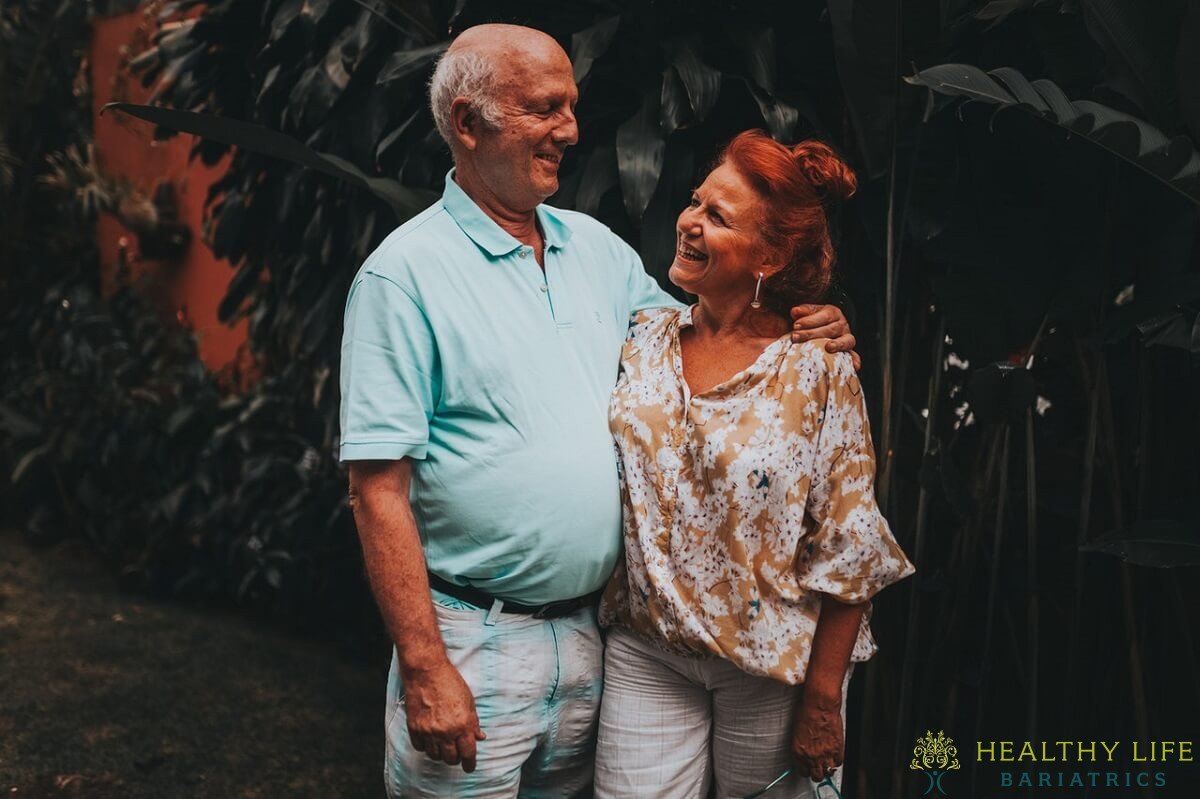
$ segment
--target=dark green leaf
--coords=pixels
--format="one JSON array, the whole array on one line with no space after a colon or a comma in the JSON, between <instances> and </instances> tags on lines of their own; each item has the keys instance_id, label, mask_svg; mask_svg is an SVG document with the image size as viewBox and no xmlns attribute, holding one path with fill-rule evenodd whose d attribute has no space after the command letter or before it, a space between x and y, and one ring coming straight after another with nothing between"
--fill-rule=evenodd
<instances>
[{"instance_id":1,"label":"dark green leaf","mask_svg":"<svg viewBox=\"0 0 1200 799\"><path fill-rule=\"evenodd\" d=\"M1193 311L1178 311L1144 320L1137 325L1146 346L1160 346L1180 349L1195 354L1200 354L1200 315Z\"/></svg>"},{"instance_id":2,"label":"dark green leaf","mask_svg":"<svg viewBox=\"0 0 1200 799\"><path fill-rule=\"evenodd\" d=\"M321 62L306 69L293 87L289 97L289 105L284 117L303 129L312 129L327 118L349 83L350 76L343 61L343 48L353 35L354 30L347 27L329 49Z\"/></svg>"},{"instance_id":3,"label":"dark green leaf","mask_svg":"<svg viewBox=\"0 0 1200 799\"><path fill-rule=\"evenodd\" d=\"M705 120L715 104L720 93L722 78L719 71L703 63L699 55L699 44L697 39L690 38L669 42L664 45L668 59L685 88L695 120L699 122Z\"/></svg>"},{"instance_id":4,"label":"dark green leaf","mask_svg":"<svg viewBox=\"0 0 1200 799\"><path fill-rule=\"evenodd\" d=\"M989 28L999 24L1014 12L1025 10L1050 1L1051 0L993 0L975 13L974 17L979 20L989 22Z\"/></svg>"},{"instance_id":5,"label":"dark green leaf","mask_svg":"<svg viewBox=\"0 0 1200 799\"><path fill-rule=\"evenodd\" d=\"M1200 72L1200 3L1190 2L1186 4L1185 16L1180 27L1178 43L1176 49L1175 82L1177 88L1181 118L1191 135L1193 141L1200 142L1200 79L1196 79Z\"/></svg>"},{"instance_id":6,"label":"dark green leaf","mask_svg":"<svg viewBox=\"0 0 1200 799\"><path fill-rule=\"evenodd\" d=\"M685 88L674 66L669 66L663 71L659 115L659 124L664 134L668 136L677 129L684 126L692 115Z\"/></svg>"},{"instance_id":7,"label":"dark green leaf","mask_svg":"<svg viewBox=\"0 0 1200 799\"><path fill-rule=\"evenodd\" d=\"M168 436L173 437L186 425L196 417L197 413L197 408L193 405L184 405L174 410L168 419L166 427L166 432Z\"/></svg>"},{"instance_id":8,"label":"dark green leaf","mask_svg":"<svg viewBox=\"0 0 1200 799\"><path fill-rule=\"evenodd\" d=\"M971 65L961 64L944 64L923 70L905 79L909 84L924 86L937 93L1006 105L1015 105L1018 100L999 83L982 70Z\"/></svg>"},{"instance_id":9,"label":"dark green leaf","mask_svg":"<svg viewBox=\"0 0 1200 799\"><path fill-rule=\"evenodd\" d=\"M337 178L369 191L392 207L399 223L422 211L438 196L430 191L409 188L393 180L368 176L348 161L333 155L318 153L287 135L256 124L209 115L173 109L124 103L108 103L103 110L113 109L167 128L194 134L300 165Z\"/></svg>"},{"instance_id":10,"label":"dark green leaf","mask_svg":"<svg viewBox=\"0 0 1200 799\"><path fill-rule=\"evenodd\" d=\"M449 45L449 40L418 48L396 52L387 61L380 70L376 83L378 85L394 82L418 73L427 68Z\"/></svg>"},{"instance_id":11,"label":"dark green leaf","mask_svg":"<svg viewBox=\"0 0 1200 799\"><path fill-rule=\"evenodd\" d=\"M17 440L41 435L42 426L8 404L0 403L0 430Z\"/></svg>"},{"instance_id":12,"label":"dark green leaf","mask_svg":"<svg viewBox=\"0 0 1200 799\"><path fill-rule=\"evenodd\" d=\"M291 32L292 27L300 20L300 12L305 0L285 0L280 5L272 18L269 42L278 42Z\"/></svg>"},{"instance_id":13,"label":"dark green leaf","mask_svg":"<svg viewBox=\"0 0 1200 799\"><path fill-rule=\"evenodd\" d=\"M1116 531L1080 547L1081 551L1102 553L1118 557L1130 563L1143 566L1162 568L1200 564L1200 537L1195 524L1171 519L1148 519L1136 521L1130 530Z\"/></svg>"},{"instance_id":14,"label":"dark green leaf","mask_svg":"<svg viewBox=\"0 0 1200 799\"><path fill-rule=\"evenodd\" d=\"M740 37L746 64L747 76L762 89L772 95L775 91L776 57L774 28L760 27L744 32Z\"/></svg>"},{"instance_id":15,"label":"dark green leaf","mask_svg":"<svg viewBox=\"0 0 1200 799\"><path fill-rule=\"evenodd\" d=\"M1042 114L1047 113L1051 110L1049 105L1027 80L1018 71L1005 67L993 70L991 74L1009 89L1018 102L1028 105L1037 112Z\"/></svg>"},{"instance_id":16,"label":"dark green leaf","mask_svg":"<svg viewBox=\"0 0 1200 799\"><path fill-rule=\"evenodd\" d=\"M747 88L759 108L768 131L772 137L781 142L788 142L792 141L795 129L800 116L799 111L791 106L771 96L767 92L751 82L746 82Z\"/></svg>"},{"instance_id":17,"label":"dark green leaf","mask_svg":"<svg viewBox=\"0 0 1200 799\"><path fill-rule=\"evenodd\" d=\"M218 307L218 319L226 323L232 322L242 309L243 303L250 293L258 284L264 263L258 260L249 260L241 263L236 274L227 287L226 292Z\"/></svg>"},{"instance_id":18,"label":"dark green leaf","mask_svg":"<svg viewBox=\"0 0 1200 799\"><path fill-rule=\"evenodd\" d=\"M40 445L25 453L18 461L14 469L10 478L12 484L19 485L24 477L28 474L33 467L42 462L49 453L52 447L51 443L47 442Z\"/></svg>"},{"instance_id":19,"label":"dark green leaf","mask_svg":"<svg viewBox=\"0 0 1200 799\"><path fill-rule=\"evenodd\" d=\"M606 52L620 23L620 16L614 16L605 19L588 28L572 34L571 57L574 79L577 84L582 84L590 72L594 61Z\"/></svg>"},{"instance_id":20,"label":"dark green leaf","mask_svg":"<svg viewBox=\"0 0 1200 799\"><path fill-rule=\"evenodd\" d=\"M665 149L665 139L658 124L659 85L644 95L640 110L627 120L618 128L616 136L616 151L620 183L627 212L633 220L640 221L657 185L662 168Z\"/></svg>"},{"instance_id":21,"label":"dark green leaf","mask_svg":"<svg viewBox=\"0 0 1200 799\"><path fill-rule=\"evenodd\" d=\"M659 184L645 212L642 228L640 253L646 270L664 286L670 286L667 275L676 247L676 221L680 212L686 205L694 186L695 172L694 150L686 141L676 137L667 144L661 177Z\"/></svg>"},{"instance_id":22,"label":"dark green leaf","mask_svg":"<svg viewBox=\"0 0 1200 799\"><path fill-rule=\"evenodd\" d=\"M615 149L613 145L602 145L595 148L588 158L576 196L575 209L586 214L595 215L605 194L618 183L618 173Z\"/></svg>"},{"instance_id":23,"label":"dark green leaf","mask_svg":"<svg viewBox=\"0 0 1200 799\"><path fill-rule=\"evenodd\" d=\"M865 161L867 174L873 177L883 174L889 164L896 91L897 87L896 28L895 0L827 0L833 32L837 71L854 124L854 132Z\"/></svg>"},{"instance_id":24,"label":"dark green leaf","mask_svg":"<svg viewBox=\"0 0 1200 799\"><path fill-rule=\"evenodd\" d=\"M377 163L385 157L388 152L400 139L413 123L425 113L424 106L416 110L399 125L380 140L376 148L375 155Z\"/></svg>"},{"instance_id":25,"label":"dark green leaf","mask_svg":"<svg viewBox=\"0 0 1200 799\"><path fill-rule=\"evenodd\" d=\"M906 79L910 84L927 87L933 93L985 102L1001 106L1024 108L1098 145L1156 178L1192 201L1200 204L1200 155L1183 139L1170 140L1161 131L1144 121L1102 105L1088 101L1070 101L1056 85L1045 79L1028 82L1014 69L992 71L1009 86L1019 87L1019 91L1012 93L989 75L976 67L962 64L946 64L924 70ZM1042 101L1032 98L1035 93Z\"/></svg>"},{"instance_id":26,"label":"dark green leaf","mask_svg":"<svg viewBox=\"0 0 1200 799\"><path fill-rule=\"evenodd\" d=\"M1185 4L1161 3L1148 4L1139 0L1081 0L1081 7L1088 32L1106 53L1109 83L1119 93L1129 97L1146 117L1159 125L1173 127L1178 122L1178 108L1174 82L1174 46L1178 41L1176 34L1183 20L1181 12Z\"/></svg>"}]
</instances>

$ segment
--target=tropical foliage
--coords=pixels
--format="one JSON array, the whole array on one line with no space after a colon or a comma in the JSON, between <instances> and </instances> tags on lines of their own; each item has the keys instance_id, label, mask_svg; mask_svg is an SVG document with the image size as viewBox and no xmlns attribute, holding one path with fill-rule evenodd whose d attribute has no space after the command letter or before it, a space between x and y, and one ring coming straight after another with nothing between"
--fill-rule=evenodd
<instances>
[{"instance_id":1,"label":"tropical foliage","mask_svg":"<svg viewBox=\"0 0 1200 799\"><path fill-rule=\"evenodd\" d=\"M247 394L225 397L185 364L167 392L152 386L187 359L185 348L145 343L146 330L119 320L139 378L107 392L74 376L84 398L109 396L133 421L114 438L157 441L121 479L77 462L79 447L45 446L54 424L100 437L121 415L65 415L36 391L6 401L6 448L32 519L64 512L90 478L109 505L60 523L109 514L92 534L104 547L128 534L120 559L170 586L299 598L327 589L326 557L352 571L353 538L334 459L339 312L350 276L380 238L437 192L449 163L422 97L431 62L457 30L488 20L533 24L555 35L571 53L581 90L581 143L568 153L557 203L593 213L634 244L660 279L670 255L672 220L719 142L745 127L764 127L781 140L817 135L844 149L865 180L859 197L839 214L841 269L838 296L855 320L881 455L880 499L920 575L879 603L874 622L884 653L865 671L852 723L853 795L901 795L910 742L930 726L963 739L1067 734L1169 737L1200 710L1195 640L1197 533L1197 354L1200 350L1196 207L1200 199L1200 11L1181 0L943 0L939 5L843 0L823 2L382 2L185 2L158 4L161 32L134 64L162 109L119 107L158 124L161 137L180 129L204 133L195 155L210 163L237 143L228 175L213 189L208 240L238 270L222 309L226 320L245 316L265 379ZM54 358L20 362L22 380L94 342L90 314L64 323L59 290L20 312L53 318ZM112 319L131 320L122 292L111 302L95 299ZM111 363L100 356L87 379L108 379ZM121 486L152 487L150 501ZM33 330L21 316L10 338Z\"/></svg>"}]
</instances>

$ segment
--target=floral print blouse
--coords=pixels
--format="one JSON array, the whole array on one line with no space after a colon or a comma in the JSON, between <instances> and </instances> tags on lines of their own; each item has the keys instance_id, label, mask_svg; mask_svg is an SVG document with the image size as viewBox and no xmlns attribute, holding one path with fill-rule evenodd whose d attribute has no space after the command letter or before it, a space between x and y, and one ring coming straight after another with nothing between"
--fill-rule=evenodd
<instances>
[{"instance_id":1,"label":"floral print blouse","mask_svg":"<svg viewBox=\"0 0 1200 799\"><path fill-rule=\"evenodd\" d=\"M873 492L875 461L861 388L848 353L827 354L821 342L791 343L789 335L772 342L751 366L707 391L691 396L683 375L679 331L691 323L691 309L662 309L635 314L622 356L619 378L610 403L610 426L620 458L625 553L605 591L600 612L603 625L621 625L675 654L723 657L749 673L796 685L803 682L824 593L848 604L867 601L883 588L915 572L878 509ZM869 607L862 622L851 660L864 662L877 650L869 629Z\"/></svg>"}]
</instances>

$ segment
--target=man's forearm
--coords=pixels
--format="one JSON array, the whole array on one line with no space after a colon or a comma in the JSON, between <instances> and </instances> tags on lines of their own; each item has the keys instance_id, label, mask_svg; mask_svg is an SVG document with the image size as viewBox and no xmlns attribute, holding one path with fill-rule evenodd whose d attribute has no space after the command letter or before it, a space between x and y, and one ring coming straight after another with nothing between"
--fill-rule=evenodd
<instances>
[{"instance_id":1,"label":"man's forearm","mask_svg":"<svg viewBox=\"0 0 1200 799\"><path fill-rule=\"evenodd\" d=\"M397 648L401 676L406 679L428 672L448 662L445 647L440 635L432 606L424 558L416 524L408 499L410 470L406 467L390 471L355 465L351 471L351 504L360 539L369 580L386 627Z\"/></svg>"}]
</instances>

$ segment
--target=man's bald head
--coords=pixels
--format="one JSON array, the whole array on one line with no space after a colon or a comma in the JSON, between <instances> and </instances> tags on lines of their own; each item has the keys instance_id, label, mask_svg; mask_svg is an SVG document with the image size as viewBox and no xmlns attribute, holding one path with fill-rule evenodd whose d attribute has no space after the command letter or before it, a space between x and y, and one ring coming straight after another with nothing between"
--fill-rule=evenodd
<instances>
[{"instance_id":1,"label":"man's bald head","mask_svg":"<svg viewBox=\"0 0 1200 799\"><path fill-rule=\"evenodd\" d=\"M461 52L474 52L490 58L497 67L515 55L531 53L543 58L566 57L566 54L554 39L544 32L528 27L507 24L492 23L478 25L466 30L458 36L448 49L448 53Z\"/></svg>"},{"instance_id":2,"label":"man's bald head","mask_svg":"<svg viewBox=\"0 0 1200 799\"><path fill-rule=\"evenodd\" d=\"M501 93L511 86L520 86L536 79L539 74L557 68L571 69L569 57L551 36L534 28L505 24L483 24L468 29L458 36L439 60L430 82L430 106L439 132L453 152L455 140L450 119L451 107L457 97L467 98L484 123L494 128L500 125L499 101Z\"/></svg>"}]
</instances>

